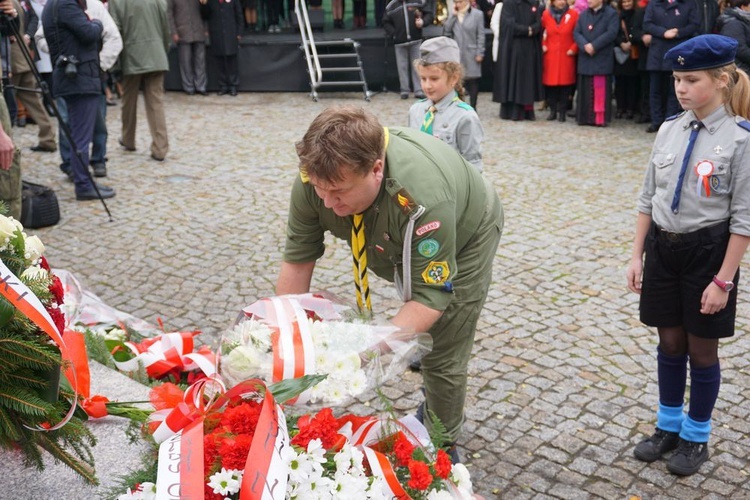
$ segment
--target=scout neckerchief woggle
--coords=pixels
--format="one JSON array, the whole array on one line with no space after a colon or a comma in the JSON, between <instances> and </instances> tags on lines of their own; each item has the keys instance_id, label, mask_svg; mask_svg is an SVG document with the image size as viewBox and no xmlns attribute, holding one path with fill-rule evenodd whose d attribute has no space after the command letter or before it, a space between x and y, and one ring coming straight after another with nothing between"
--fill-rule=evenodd
<instances>
[{"instance_id":1,"label":"scout neckerchief woggle","mask_svg":"<svg viewBox=\"0 0 750 500\"><path fill-rule=\"evenodd\" d=\"M435 117L435 113L437 112L437 108L433 105L429 107L427 112L424 117L420 130L429 134L432 135L432 127Z\"/></svg>"},{"instance_id":2,"label":"scout neckerchief woggle","mask_svg":"<svg viewBox=\"0 0 750 500\"><path fill-rule=\"evenodd\" d=\"M352 231L351 244L353 259L353 270L357 304L360 313L365 313L372 314L369 285L367 273L367 255L365 243L364 222L362 214L354 214Z\"/></svg>"}]
</instances>

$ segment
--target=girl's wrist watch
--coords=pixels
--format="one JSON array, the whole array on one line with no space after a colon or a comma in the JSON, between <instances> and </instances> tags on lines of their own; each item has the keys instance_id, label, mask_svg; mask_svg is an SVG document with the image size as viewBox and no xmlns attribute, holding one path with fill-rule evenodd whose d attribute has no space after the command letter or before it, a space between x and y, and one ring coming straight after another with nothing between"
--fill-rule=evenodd
<instances>
[{"instance_id":1,"label":"girl's wrist watch","mask_svg":"<svg viewBox=\"0 0 750 500\"><path fill-rule=\"evenodd\" d=\"M729 292L734 289L734 283L731 281L726 281L720 280L717 276L713 276L713 283L726 292Z\"/></svg>"}]
</instances>

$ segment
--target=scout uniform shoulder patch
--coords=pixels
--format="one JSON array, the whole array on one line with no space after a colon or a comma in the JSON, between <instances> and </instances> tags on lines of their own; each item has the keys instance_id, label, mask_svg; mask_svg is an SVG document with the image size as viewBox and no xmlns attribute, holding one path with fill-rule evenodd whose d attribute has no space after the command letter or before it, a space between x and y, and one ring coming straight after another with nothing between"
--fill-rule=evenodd
<instances>
[{"instance_id":1,"label":"scout uniform shoulder patch","mask_svg":"<svg viewBox=\"0 0 750 500\"><path fill-rule=\"evenodd\" d=\"M390 178L386 180L386 190L392 199L401 210L404 215L408 216L413 212L418 209L418 205L408 191L400 185L400 183L395 179Z\"/></svg>"},{"instance_id":2,"label":"scout uniform shoulder patch","mask_svg":"<svg viewBox=\"0 0 750 500\"><path fill-rule=\"evenodd\" d=\"M736 117L737 124L742 128L748 131L750 131L750 121L743 119L739 117Z\"/></svg>"},{"instance_id":3,"label":"scout uniform shoulder patch","mask_svg":"<svg viewBox=\"0 0 750 500\"><path fill-rule=\"evenodd\" d=\"M441 221L435 220L421 226L416 229L415 233L417 236L421 236L429 232L439 229L441 226Z\"/></svg>"},{"instance_id":4,"label":"scout uniform shoulder patch","mask_svg":"<svg viewBox=\"0 0 750 500\"><path fill-rule=\"evenodd\" d=\"M447 261L431 261L421 275L424 281L429 284L440 284L446 282L450 275L450 269Z\"/></svg>"}]
</instances>

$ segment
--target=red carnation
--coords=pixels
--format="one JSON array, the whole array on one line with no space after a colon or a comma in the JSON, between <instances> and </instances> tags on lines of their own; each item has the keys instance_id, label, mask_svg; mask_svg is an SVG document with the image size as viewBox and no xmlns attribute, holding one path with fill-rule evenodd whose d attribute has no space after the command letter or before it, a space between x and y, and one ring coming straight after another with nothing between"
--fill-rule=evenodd
<instances>
[{"instance_id":1,"label":"red carnation","mask_svg":"<svg viewBox=\"0 0 750 500\"><path fill-rule=\"evenodd\" d=\"M399 432L393 446L393 451L400 466L406 466L410 461L415 448L409 440L408 440L403 433Z\"/></svg>"},{"instance_id":2,"label":"red carnation","mask_svg":"<svg viewBox=\"0 0 750 500\"><path fill-rule=\"evenodd\" d=\"M213 487L209 486L206 481L204 485L204 500L225 500L226 496L218 494L213 492Z\"/></svg>"},{"instance_id":3,"label":"red carnation","mask_svg":"<svg viewBox=\"0 0 750 500\"><path fill-rule=\"evenodd\" d=\"M408 467L411 478L407 483L408 487L419 490L426 490L431 484L433 480L433 476L430 474L429 467L423 462L414 460L409 463Z\"/></svg>"},{"instance_id":4,"label":"red carnation","mask_svg":"<svg viewBox=\"0 0 750 500\"><path fill-rule=\"evenodd\" d=\"M221 444L221 440L217 434L212 433L204 436L204 474L207 476L212 470L217 457L217 447Z\"/></svg>"},{"instance_id":5,"label":"red carnation","mask_svg":"<svg viewBox=\"0 0 750 500\"><path fill-rule=\"evenodd\" d=\"M58 330L61 334L65 328L65 318L63 312L58 308L54 308L48 307L46 309Z\"/></svg>"},{"instance_id":6,"label":"red carnation","mask_svg":"<svg viewBox=\"0 0 750 500\"><path fill-rule=\"evenodd\" d=\"M261 407L259 403L252 401L247 401L238 406L229 408L222 413L221 424L230 428L232 433L239 434L254 434L259 419Z\"/></svg>"},{"instance_id":7,"label":"red carnation","mask_svg":"<svg viewBox=\"0 0 750 500\"><path fill-rule=\"evenodd\" d=\"M221 456L222 467L229 469L233 469L244 470L252 441L252 436L242 434L232 438L226 438L218 448L219 455Z\"/></svg>"},{"instance_id":8,"label":"red carnation","mask_svg":"<svg viewBox=\"0 0 750 500\"><path fill-rule=\"evenodd\" d=\"M49 272L51 270L49 265L45 257L41 255L40 260L40 264L39 264L41 268Z\"/></svg>"},{"instance_id":9,"label":"red carnation","mask_svg":"<svg viewBox=\"0 0 750 500\"><path fill-rule=\"evenodd\" d=\"M324 408L312 418L307 417L303 417L298 420L298 425L300 432L292 439L291 443L306 449L310 441L316 439L320 439L324 448L328 450L340 448L343 444L344 437L338 434L339 425L330 408Z\"/></svg>"},{"instance_id":10,"label":"red carnation","mask_svg":"<svg viewBox=\"0 0 750 500\"><path fill-rule=\"evenodd\" d=\"M443 449L438 449L435 465L435 470L437 475L442 479L447 479L450 474L452 467L452 463L450 457Z\"/></svg>"},{"instance_id":11,"label":"red carnation","mask_svg":"<svg viewBox=\"0 0 750 500\"><path fill-rule=\"evenodd\" d=\"M62 283L60 279L56 276L54 276L51 285L49 286L49 290L54 297L58 305L63 304L64 300L64 291Z\"/></svg>"}]
</instances>

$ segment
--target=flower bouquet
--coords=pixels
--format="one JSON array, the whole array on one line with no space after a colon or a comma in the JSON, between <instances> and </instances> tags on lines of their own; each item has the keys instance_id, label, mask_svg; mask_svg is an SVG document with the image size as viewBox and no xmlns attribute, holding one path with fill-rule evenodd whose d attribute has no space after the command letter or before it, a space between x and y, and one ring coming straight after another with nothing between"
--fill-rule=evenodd
<instances>
[{"instance_id":1,"label":"flower bouquet","mask_svg":"<svg viewBox=\"0 0 750 500\"><path fill-rule=\"evenodd\" d=\"M20 449L27 463L43 470L43 463L40 448L45 450L77 472L89 482L96 484L90 447L95 443L93 435L84 425L85 413L77 410L77 396L66 380L59 380L63 359L70 359L71 354L62 336L65 324L61 307L64 303L63 287L43 257L44 247L38 237L25 235L22 225L11 217L0 215L0 322L0 446L7 449Z\"/></svg>"},{"instance_id":2,"label":"flower bouquet","mask_svg":"<svg viewBox=\"0 0 750 500\"><path fill-rule=\"evenodd\" d=\"M97 296L84 288L73 274L64 270L58 270L62 285L66 292L65 308L68 328L85 333L87 347L91 358L111 368L116 369L140 382L147 384L159 380L167 380L177 383L191 384L203 377L213 375L216 370L216 357L207 345L198 345L195 339L200 331L189 331L167 332L160 319L158 327L136 317L107 305Z\"/></svg>"},{"instance_id":3,"label":"flower bouquet","mask_svg":"<svg viewBox=\"0 0 750 500\"><path fill-rule=\"evenodd\" d=\"M305 294L274 297L260 300L245 308L233 328L224 334L221 341L219 372L229 386L256 376L270 383L312 374L327 374L325 380L302 394L289 404L339 405L400 374L410 362L420 358L431 349L431 337L425 333L401 332L395 325L375 325L356 317L352 310L318 294Z\"/></svg>"}]
</instances>

